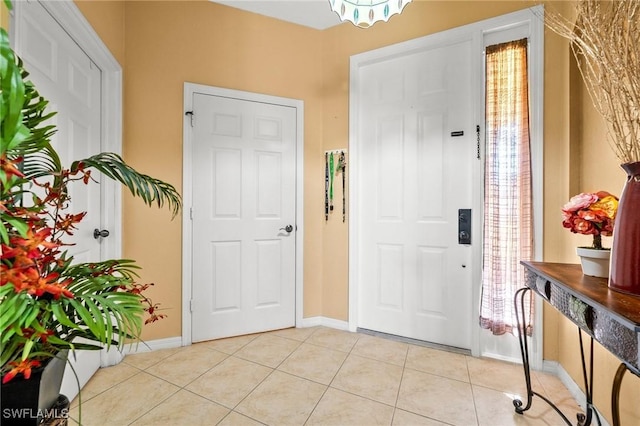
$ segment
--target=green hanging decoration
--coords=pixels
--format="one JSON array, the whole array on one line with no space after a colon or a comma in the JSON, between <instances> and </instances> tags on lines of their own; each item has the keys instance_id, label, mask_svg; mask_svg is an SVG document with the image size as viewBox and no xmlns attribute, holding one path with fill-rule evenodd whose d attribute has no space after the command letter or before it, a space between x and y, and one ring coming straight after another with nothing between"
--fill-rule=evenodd
<instances>
[{"instance_id":1,"label":"green hanging decoration","mask_svg":"<svg viewBox=\"0 0 640 426\"><path fill-rule=\"evenodd\" d=\"M334 196L333 191L334 176L335 172L334 163L334 155L332 151L329 157L329 174L330 178L329 199L329 210L332 211L334 210L333 200Z\"/></svg>"}]
</instances>

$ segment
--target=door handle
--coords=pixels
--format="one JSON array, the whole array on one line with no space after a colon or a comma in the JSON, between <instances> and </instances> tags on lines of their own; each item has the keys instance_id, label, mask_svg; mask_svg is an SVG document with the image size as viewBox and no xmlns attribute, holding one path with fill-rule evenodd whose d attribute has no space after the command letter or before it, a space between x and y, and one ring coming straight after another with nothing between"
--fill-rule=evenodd
<instances>
[{"instance_id":1,"label":"door handle","mask_svg":"<svg viewBox=\"0 0 640 426\"><path fill-rule=\"evenodd\" d=\"M287 233L291 233L293 231L293 227L294 226L290 225L285 226L287 227L281 228L278 230L283 230L287 232Z\"/></svg>"},{"instance_id":2,"label":"door handle","mask_svg":"<svg viewBox=\"0 0 640 426\"><path fill-rule=\"evenodd\" d=\"M94 239L97 239L101 237L108 237L110 233L107 229L100 230L96 228L95 230L94 228L93 235Z\"/></svg>"},{"instance_id":3,"label":"door handle","mask_svg":"<svg viewBox=\"0 0 640 426\"><path fill-rule=\"evenodd\" d=\"M471 245L471 209L458 209L458 243L464 245Z\"/></svg>"}]
</instances>

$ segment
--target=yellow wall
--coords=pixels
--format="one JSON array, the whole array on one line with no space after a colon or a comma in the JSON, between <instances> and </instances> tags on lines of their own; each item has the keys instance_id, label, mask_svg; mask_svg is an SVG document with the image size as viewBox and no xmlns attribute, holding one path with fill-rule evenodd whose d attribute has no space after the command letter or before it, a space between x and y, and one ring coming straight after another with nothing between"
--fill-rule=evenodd
<instances>
[{"instance_id":1,"label":"yellow wall","mask_svg":"<svg viewBox=\"0 0 640 426\"><path fill-rule=\"evenodd\" d=\"M3 28L8 31L9 27L9 12L5 4L3 2L0 6L0 28Z\"/></svg>"},{"instance_id":2,"label":"yellow wall","mask_svg":"<svg viewBox=\"0 0 640 426\"><path fill-rule=\"evenodd\" d=\"M206 2L95 2L78 2L81 9L124 68L125 88L124 157L141 170L182 187L182 98L184 81L301 99L305 102L305 212L304 317L321 315L340 320L348 319L348 224L342 224L337 211L326 224L323 217L324 150L348 147L349 56L354 54L521 9L528 4L517 1L413 1L402 15L364 31L345 24L321 32ZM567 42L549 31L545 31L544 260L577 263L574 248L583 236L573 236L561 227L559 209L576 192L604 189L619 194L624 177L606 143L603 122L592 108L570 54ZM169 318L144 330L146 340L181 335L181 229L179 221L169 222L169 213L148 208L129 197L125 198L125 255L138 260L143 267L143 280L157 283L151 297L168 309ZM576 327L545 305L544 357L558 362L580 383ZM608 391L617 364L614 357L599 347L596 354L596 405L610 417ZM640 380L629 375L623 383L623 424L640 424L639 407L630 396L639 394ZM571 15L571 2L544 2L560 11Z\"/></svg>"},{"instance_id":3,"label":"yellow wall","mask_svg":"<svg viewBox=\"0 0 640 426\"><path fill-rule=\"evenodd\" d=\"M354 54L522 9L524 4L518 0L489 2L467 1L454 2L442 1L414 2L408 5L405 13L365 31L346 24L318 31L203 1L137 1L119 2L79 1L78 5L124 68L124 156L132 165L181 187L182 115L182 83L186 81L301 99L305 100L305 317L321 315L340 320L348 319L348 249L347 226L340 221L337 212L327 224L323 218L323 151L329 149L346 148L348 144L348 93L349 57ZM566 234L556 232L557 207L568 198L568 170L569 62L567 42L547 31L545 44L547 66L545 72L545 141L545 161L552 173L545 174L545 204L552 207L545 210L545 223L554 225L545 229L545 258L557 260L568 260ZM168 213L146 209L139 201L125 198L125 255L137 259L144 268L143 280L156 282L153 298L171 310L170 317L146 338L167 337L181 334L179 309L181 269L180 255L181 233L179 221L167 222ZM158 240L159 234L151 230L162 229L162 240Z\"/></svg>"},{"instance_id":4,"label":"yellow wall","mask_svg":"<svg viewBox=\"0 0 640 426\"><path fill-rule=\"evenodd\" d=\"M124 1L108 0L110 1L82 0L76 0L75 3L108 48L117 61L124 67L125 36Z\"/></svg>"},{"instance_id":5,"label":"yellow wall","mask_svg":"<svg viewBox=\"0 0 640 426\"><path fill-rule=\"evenodd\" d=\"M321 49L321 32L208 2L126 2L125 98L124 157L133 165L180 188L182 179L182 158L183 82L190 82L304 100L305 116L305 248L304 281L305 285L304 314L308 317L322 314L321 294L322 282L322 164L319 160L322 156L322 78L319 53ZM181 265L181 221L168 222L168 213L144 208L139 201L126 198L125 203L125 255L137 259L144 269L145 279L156 283L153 299L169 309L170 317L145 333L147 339L180 335Z\"/></svg>"}]
</instances>

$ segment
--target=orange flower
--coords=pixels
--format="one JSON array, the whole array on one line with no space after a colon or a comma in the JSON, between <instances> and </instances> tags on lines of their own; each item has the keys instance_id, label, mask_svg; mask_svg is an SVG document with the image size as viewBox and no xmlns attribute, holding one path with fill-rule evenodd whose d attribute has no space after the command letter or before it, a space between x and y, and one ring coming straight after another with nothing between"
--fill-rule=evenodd
<instances>
[{"instance_id":1,"label":"orange flower","mask_svg":"<svg viewBox=\"0 0 640 426\"><path fill-rule=\"evenodd\" d=\"M73 298L73 293L66 288L71 282L71 278L61 283L56 282L59 277L59 273L51 273L44 277L36 276L22 289L27 291L31 295L39 297L47 293L51 294L56 300L63 296ZM29 272L33 273L36 270L30 269Z\"/></svg>"},{"instance_id":2,"label":"orange flower","mask_svg":"<svg viewBox=\"0 0 640 426\"><path fill-rule=\"evenodd\" d=\"M61 218L57 226L61 230L68 234L68 235L72 235L71 229L75 229L75 224L79 223L83 219L87 212L77 214L73 215L74 214L68 214Z\"/></svg>"},{"instance_id":3,"label":"orange flower","mask_svg":"<svg viewBox=\"0 0 640 426\"><path fill-rule=\"evenodd\" d=\"M14 361L7 363L13 367L2 379L2 384L5 384L12 380L17 374L23 374L25 379L29 379L31 376L32 368L36 368L41 365L41 361L27 359L19 362Z\"/></svg>"},{"instance_id":4,"label":"orange flower","mask_svg":"<svg viewBox=\"0 0 640 426\"><path fill-rule=\"evenodd\" d=\"M47 248L56 248L60 246L60 244L46 240L51 236L52 229L45 227L34 233L33 228L28 230L26 238L14 237L10 239L10 244L15 247L19 247L26 251L29 258L37 258L40 254L40 247ZM5 258L4 253L2 258Z\"/></svg>"},{"instance_id":5,"label":"orange flower","mask_svg":"<svg viewBox=\"0 0 640 426\"><path fill-rule=\"evenodd\" d=\"M24 273L24 268L18 268L16 267L10 268L4 264L0 264L0 286L3 286L9 283L13 285L16 291L17 292L21 291L24 282L27 278Z\"/></svg>"},{"instance_id":6,"label":"orange flower","mask_svg":"<svg viewBox=\"0 0 640 426\"><path fill-rule=\"evenodd\" d=\"M21 157L15 160L9 160L4 153L0 158L0 170L4 171L7 178L11 178L12 176L16 176L22 178L26 176L16 167L16 163L18 163L22 161Z\"/></svg>"},{"instance_id":7,"label":"orange flower","mask_svg":"<svg viewBox=\"0 0 640 426\"><path fill-rule=\"evenodd\" d=\"M14 287L16 293L24 291L33 296L39 297L47 293L52 295L56 300L63 296L73 298L73 293L66 288L72 281L70 278L62 282L58 283L59 273L51 273L44 277L41 277L36 268L10 268L3 264L0 267L0 285L11 283Z\"/></svg>"}]
</instances>

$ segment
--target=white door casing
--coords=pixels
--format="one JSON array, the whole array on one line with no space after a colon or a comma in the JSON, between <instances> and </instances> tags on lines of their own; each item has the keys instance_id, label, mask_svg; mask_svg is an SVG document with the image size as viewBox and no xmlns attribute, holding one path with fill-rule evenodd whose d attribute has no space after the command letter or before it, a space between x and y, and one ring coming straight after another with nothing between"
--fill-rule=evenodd
<instances>
[{"instance_id":1,"label":"white door casing","mask_svg":"<svg viewBox=\"0 0 640 426\"><path fill-rule=\"evenodd\" d=\"M60 127L53 143L60 152L64 166L72 161L99 151L121 152L121 67L72 1L46 2L15 2L12 13L11 38L17 53L23 57L27 70L31 72L31 78L40 92L51 101L51 109L60 112L53 121ZM115 183L106 181L88 188L72 188L73 210L86 210L88 214L75 237L73 253L79 261L120 257L121 247L121 212L120 189ZM114 351L106 352L79 351L76 357L70 356L82 387L100 365L111 365L120 361L121 356ZM68 367L62 385L62 392L72 399L78 392L76 380ZM109 230L112 236L98 243L91 235L95 225ZM88 145L84 144L83 139L96 142ZM64 141L72 141L69 146Z\"/></svg>"},{"instance_id":2,"label":"white door casing","mask_svg":"<svg viewBox=\"0 0 640 426\"><path fill-rule=\"evenodd\" d=\"M192 342L293 326L299 321L302 301L301 276L302 237L301 214L301 185L298 181L301 171L302 105L300 101L185 83L185 122L185 148L184 197L185 205L184 230L184 269L183 292L186 308L183 314L183 345ZM294 228L291 232L281 229L289 225Z\"/></svg>"},{"instance_id":3,"label":"white door casing","mask_svg":"<svg viewBox=\"0 0 640 426\"><path fill-rule=\"evenodd\" d=\"M361 229L359 274L361 278L358 317L358 327L466 349L471 347L470 321L472 309L472 245L458 245L458 209L472 209L473 169L477 167L475 122L473 112L474 94L471 87L471 72L472 40L466 40L433 46L388 60L373 62L359 69L359 132L361 140L359 155L360 172L365 179L360 189L361 210L358 225ZM480 234L472 228L475 237Z\"/></svg>"},{"instance_id":4,"label":"white door casing","mask_svg":"<svg viewBox=\"0 0 640 426\"><path fill-rule=\"evenodd\" d=\"M480 124L480 157L484 158L484 117L482 57L483 42L494 38L496 34L510 31L515 27L525 26L529 29L530 49L530 110L533 180L535 259L542 259L543 178L542 121L543 89L543 25L540 17L543 13L542 6L516 12L353 56L351 60L350 107L350 151L351 155L349 184L352 189L349 205L352 219L349 230L350 249L349 284L349 329L354 331L361 327L360 320L361 299L368 296L363 294L363 271L367 266L363 261L363 250L362 243L367 237L368 230L363 228L362 216L366 213L364 193L376 183L363 172L367 166L364 161L369 140L363 136L361 85L361 72L371 65L439 46L448 46L470 39L473 55L470 65L472 71L470 104L473 108L474 124ZM473 162L472 181L477 185L472 192L472 202L473 208L471 260L472 299L468 327L471 332L471 351L473 355L499 356L501 349L487 350L495 342L483 342L478 325L478 303L481 287L481 234L482 219L481 215L483 170L482 161ZM533 342L535 362L541 366L542 339L538 336ZM391 69L389 81L403 68L397 66ZM541 329L541 313L538 309L536 318L537 330ZM370 264L373 269L379 266ZM430 168L427 173L434 173Z\"/></svg>"}]
</instances>

